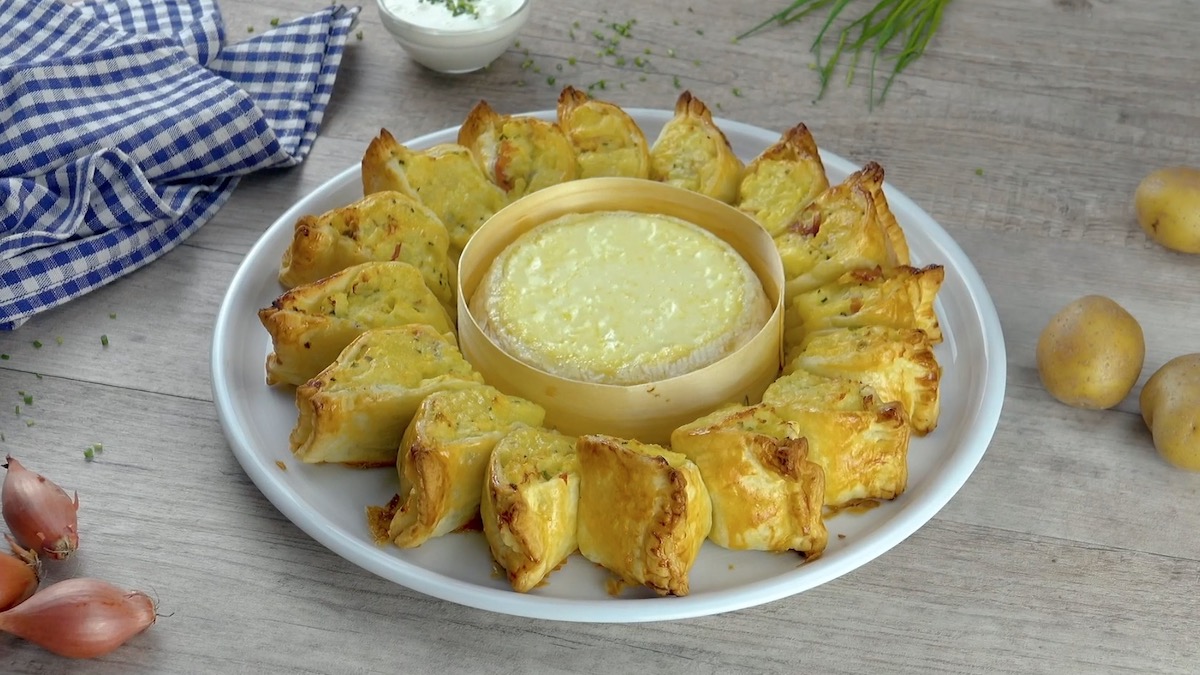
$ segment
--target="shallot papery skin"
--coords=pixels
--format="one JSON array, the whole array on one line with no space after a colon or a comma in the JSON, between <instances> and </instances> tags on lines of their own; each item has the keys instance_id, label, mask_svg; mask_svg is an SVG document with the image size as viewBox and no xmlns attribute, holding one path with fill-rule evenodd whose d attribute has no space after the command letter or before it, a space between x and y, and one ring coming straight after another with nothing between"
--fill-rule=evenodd
<instances>
[{"instance_id":1,"label":"shallot papery skin","mask_svg":"<svg viewBox=\"0 0 1200 675\"><path fill-rule=\"evenodd\" d=\"M40 562L34 552L20 548L12 538L6 535L12 549L13 555L0 553L0 611L6 610L28 599L37 590L40 579Z\"/></svg>"},{"instance_id":2,"label":"shallot papery skin","mask_svg":"<svg viewBox=\"0 0 1200 675\"><path fill-rule=\"evenodd\" d=\"M0 630L25 639L61 656L72 658L93 658L106 655L153 624L156 618L156 610L153 600L141 591L127 591L102 580L91 578L73 578L56 583L34 594L30 599L0 614Z\"/></svg>"},{"instance_id":3,"label":"shallot papery skin","mask_svg":"<svg viewBox=\"0 0 1200 675\"><path fill-rule=\"evenodd\" d=\"M53 559L67 559L78 547L77 513L78 507L78 495L73 499L57 485L43 476L27 469L10 455L7 458L7 471L0 496L4 520L19 543Z\"/></svg>"}]
</instances>

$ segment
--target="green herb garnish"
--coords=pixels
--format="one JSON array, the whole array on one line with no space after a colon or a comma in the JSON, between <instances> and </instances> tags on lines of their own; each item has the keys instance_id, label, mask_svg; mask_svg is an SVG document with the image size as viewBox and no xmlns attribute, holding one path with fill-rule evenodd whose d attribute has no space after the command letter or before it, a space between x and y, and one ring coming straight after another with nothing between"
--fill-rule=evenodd
<instances>
[{"instance_id":1,"label":"green herb garnish","mask_svg":"<svg viewBox=\"0 0 1200 675\"><path fill-rule=\"evenodd\" d=\"M277 16L276 18L272 18L270 21L270 25L273 27L277 27L280 23L280 20ZM112 316L115 318L115 315L109 315Z\"/></svg>"},{"instance_id":2,"label":"green herb garnish","mask_svg":"<svg viewBox=\"0 0 1200 675\"><path fill-rule=\"evenodd\" d=\"M981 168L976 168L974 173L978 176L983 176L985 171Z\"/></svg>"},{"instance_id":3,"label":"green herb garnish","mask_svg":"<svg viewBox=\"0 0 1200 675\"><path fill-rule=\"evenodd\" d=\"M6 360L4 361L10 360L10 355L6 353L2 353L4 354L0 354L0 360Z\"/></svg>"},{"instance_id":4,"label":"green herb garnish","mask_svg":"<svg viewBox=\"0 0 1200 675\"><path fill-rule=\"evenodd\" d=\"M474 0L419 0L420 3L427 3L435 5L441 4L445 6L452 16L456 17L461 15L468 14L473 18L479 19L479 11Z\"/></svg>"},{"instance_id":5,"label":"green herb garnish","mask_svg":"<svg viewBox=\"0 0 1200 675\"><path fill-rule=\"evenodd\" d=\"M32 405L34 400L32 395L22 393L22 398L25 404L28 406Z\"/></svg>"},{"instance_id":6,"label":"green herb garnish","mask_svg":"<svg viewBox=\"0 0 1200 675\"><path fill-rule=\"evenodd\" d=\"M673 80L673 84L676 89L678 89L682 87L681 82L679 77L674 75Z\"/></svg>"},{"instance_id":7,"label":"green herb garnish","mask_svg":"<svg viewBox=\"0 0 1200 675\"><path fill-rule=\"evenodd\" d=\"M38 340L34 340L33 339L32 344L35 349L40 349L43 347L43 343Z\"/></svg>"},{"instance_id":8,"label":"green herb garnish","mask_svg":"<svg viewBox=\"0 0 1200 675\"><path fill-rule=\"evenodd\" d=\"M828 14L810 49L816 54L821 86L817 98L823 95L843 53L848 49L852 54L846 83L850 83L864 49L871 49L869 104L882 103L896 76L921 55L940 25L944 10L951 0L878 0L871 9L838 32L833 55L825 62L821 55L821 47L830 29L851 0L794 0L788 6L737 37L741 39L753 35L773 24L784 25L797 21L814 12L828 9ZM891 72L876 100L875 91L875 74L880 56L886 51L883 59L892 61ZM897 38L902 46L898 49L887 50Z\"/></svg>"},{"instance_id":9,"label":"green herb garnish","mask_svg":"<svg viewBox=\"0 0 1200 675\"><path fill-rule=\"evenodd\" d=\"M102 334L100 338L100 341L103 347L105 347L109 346L109 340L107 335L106 334Z\"/></svg>"},{"instance_id":10,"label":"green herb garnish","mask_svg":"<svg viewBox=\"0 0 1200 675\"><path fill-rule=\"evenodd\" d=\"M84 456L86 461L93 461L95 457L103 452L103 446L101 443L97 443L90 446L84 450Z\"/></svg>"}]
</instances>

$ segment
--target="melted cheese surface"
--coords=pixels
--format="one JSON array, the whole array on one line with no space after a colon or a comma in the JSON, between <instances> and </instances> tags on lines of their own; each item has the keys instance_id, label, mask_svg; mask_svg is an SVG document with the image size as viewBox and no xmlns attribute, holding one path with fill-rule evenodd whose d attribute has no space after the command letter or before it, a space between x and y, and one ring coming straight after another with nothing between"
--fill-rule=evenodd
<instances>
[{"instance_id":1,"label":"melted cheese surface","mask_svg":"<svg viewBox=\"0 0 1200 675\"><path fill-rule=\"evenodd\" d=\"M765 325L771 311L760 281L744 259L726 242L698 226L671 216L614 211L569 215L541 225L518 238L496 258L471 301L472 312L485 330L507 353L546 372L577 380L620 385L640 384L678 376L709 365L743 346Z\"/></svg>"}]
</instances>

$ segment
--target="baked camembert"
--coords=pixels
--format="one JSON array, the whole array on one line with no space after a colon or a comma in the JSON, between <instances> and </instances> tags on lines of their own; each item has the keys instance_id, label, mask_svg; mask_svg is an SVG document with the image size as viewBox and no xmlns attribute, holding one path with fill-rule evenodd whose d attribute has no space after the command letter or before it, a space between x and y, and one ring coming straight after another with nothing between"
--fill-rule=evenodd
<instances>
[{"instance_id":1,"label":"baked camembert","mask_svg":"<svg viewBox=\"0 0 1200 675\"><path fill-rule=\"evenodd\" d=\"M673 216L619 211L566 215L538 226L518 238L496 258L471 299L471 310L484 332L510 355L546 372L570 379L613 385L634 385L675 377L712 364L746 344L767 323L771 310L759 278L733 247L705 229Z\"/></svg>"}]
</instances>

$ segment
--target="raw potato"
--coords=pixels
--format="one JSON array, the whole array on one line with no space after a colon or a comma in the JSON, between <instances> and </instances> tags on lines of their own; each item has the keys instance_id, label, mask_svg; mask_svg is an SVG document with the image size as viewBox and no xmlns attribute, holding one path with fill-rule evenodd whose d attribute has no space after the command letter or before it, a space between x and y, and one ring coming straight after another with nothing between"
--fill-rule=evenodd
<instances>
[{"instance_id":1,"label":"raw potato","mask_svg":"<svg viewBox=\"0 0 1200 675\"><path fill-rule=\"evenodd\" d=\"M1155 447L1164 460L1178 467L1200 472L1200 352L1173 358L1152 375L1143 388L1140 397L1140 407L1144 421L1150 429Z\"/></svg>"},{"instance_id":2,"label":"raw potato","mask_svg":"<svg viewBox=\"0 0 1200 675\"><path fill-rule=\"evenodd\" d=\"M1200 169L1183 166L1160 169L1147 176L1139 185L1135 193L1135 207L1140 225L1151 238L1167 248L1187 253L1200 253Z\"/></svg>"},{"instance_id":3,"label":"raw potato","mask_svg":"<svg viewBox=\"0 0 1200 675\"><path fill-rule=\"evenodd\" d=\"M1049 393L1063 403L1076 407L1092 409L1109 409L1124 399L1136 382L1143 366L1145 351L1143 332L1136 319L1114 301L1106 297L1093 295L1074 300L1053 317L1041 334L1037 347L1037 365L1043 384Z\"/></svg>"}]
</instances>

